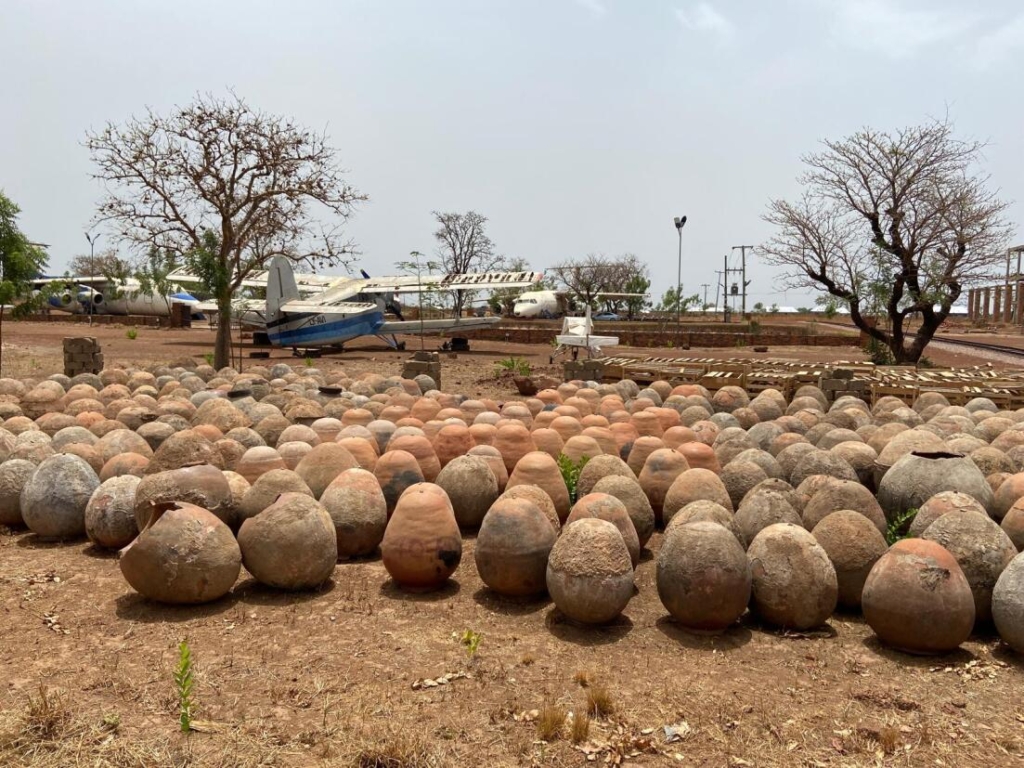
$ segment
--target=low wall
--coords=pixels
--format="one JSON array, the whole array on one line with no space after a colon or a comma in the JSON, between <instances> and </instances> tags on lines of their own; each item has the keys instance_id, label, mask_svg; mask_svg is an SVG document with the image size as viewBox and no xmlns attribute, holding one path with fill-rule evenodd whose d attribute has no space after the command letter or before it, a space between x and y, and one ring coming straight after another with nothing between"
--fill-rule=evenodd
<instances>
[{"instance_id":1,"label":"low wall","mask_svg":"<svg viewBox=\"0 0 1024 768\"><path fill-rule=\"evenodd\" d=\"M169 318L131 315L98 315L92 315L92 323L98 325L119 325L149 327L169 327ZM78 324L89 324L91 317L87 314L75 314L59 312L46 313L46 312L31 314L22 319L27 321Z\"/></svg>"},{"instance_id":2,"label":"low wall","mask_svg":"<svg viewBox=\"0 0 1024 768\"><path fill-rule=\"evenodd\" d=\"M798 328L790 332L778 332L750 334L738 331L727 332L674 330L668 331L600 328L595 332L599 335L610 335L617 336L621 345L634 347L667 348L691 347L702 348L722 348L742 346L856 346L858 341L856 336L845 334L810 335ZM497 326L472 331L471 338L532 344L551 344L556 332L549 328L522 326Z\"/></svg>"}]
</instances>

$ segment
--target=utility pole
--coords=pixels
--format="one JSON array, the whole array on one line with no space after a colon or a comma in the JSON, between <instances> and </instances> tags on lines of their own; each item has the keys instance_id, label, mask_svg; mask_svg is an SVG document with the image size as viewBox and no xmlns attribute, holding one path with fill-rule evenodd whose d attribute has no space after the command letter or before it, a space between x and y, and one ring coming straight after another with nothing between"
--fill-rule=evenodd
<instances>
[{"instance_id":1,"label":"utility pole","mask_svg":"<svg viewBox=\"0 0 1024 768\"><path fill-rule=\"evenodd\" d=\"M707 304L707 295L709 284L700 284L703 289L703 301L702 312L706 308Z\"/></svg>"},{"instance_id":2,"label":"utility pole","mask_svg":"<svg viewBox=\"0 0 1024 768\"><path fill-rule=\"evenodd\" d=\"M742 301L741 308L741 316L745 316L746 312L746 304L747 288L750 282L746 280L746 250L754 248L756 246L748 245L741 245L732 247L733 252L737 249L741 251L741 266L740 270L741 274Z\"/></svg>"},{"instance_id":3,"label":"utility pole","mask_svg":"<svg viewBox=\"0 0 1024 768\"><path fill-rule=\"evenodd\" d=\"M729 273L728 260L728 254L723 257L723 298L723 321L728 323L730 319L730 309L728 287L728 277Z\"/></svg>"},{"instance_id":4,"label":"utility pole","mask_svg":"<svg viewBox=\"0 0 1024 768\"><path fill-rule=\"evenodd\" d=\"M90 245L90 270L94 273L90 276L90 280L94 280L96 275L95 252L95 243L101 236L98 234L94 236L86 231L85 236ZM93 323L95 287L92 283L88 286L89 292L89 321L90 327Z\"/></svg>"},{"instance_id":5,"label":"utility pole","mask_svg":"<svg viewBox=\"0 0 1024 768\"><path fill-rule=\"evenodd\" d=\"M717 311L719 300L720 290L722 286L722 272L716 270L716 295L715 308Z\"/></svg>"}]
</instances>

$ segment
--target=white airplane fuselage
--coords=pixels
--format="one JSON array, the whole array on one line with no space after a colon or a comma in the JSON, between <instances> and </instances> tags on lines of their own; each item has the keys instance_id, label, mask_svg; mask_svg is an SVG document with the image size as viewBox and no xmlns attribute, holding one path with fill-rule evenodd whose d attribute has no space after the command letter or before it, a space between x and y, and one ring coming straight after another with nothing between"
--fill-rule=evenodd
<instances>
[{"instance_id":1,"label":"white airplane fuselage","mask_svg":"<svg viewBox=\"0 0 1024 768\"><path fill-rule=\"evenodd\" d=\"M195 308L200 301L177 286L177 291L166 296L141 291L141 286L137 280L128 280L114 287L113 291L108 294L85 285L71 287L50 297L48 304L53 308L75 314L114 315L131 315L169 317L172 304L180 303L193 307L192 315L200 314Z\"/></svg>"},{"instance_id":2,"label":"white airplane fuselage","mask_svg":"<svg viewBox=\"0 0 1024 768\"><path fill-rule=\"evenodd\" d=\"M551 317L556 317L562 313L558 296L555 291L528 291L519 296L513 306L513 315L518 318Z\"/></svg>"}]
</instances>

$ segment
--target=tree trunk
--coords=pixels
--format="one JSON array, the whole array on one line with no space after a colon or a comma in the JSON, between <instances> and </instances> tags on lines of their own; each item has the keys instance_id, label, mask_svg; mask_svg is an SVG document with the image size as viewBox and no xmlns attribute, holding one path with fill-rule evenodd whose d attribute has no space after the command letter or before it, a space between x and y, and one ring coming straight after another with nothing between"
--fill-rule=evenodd
<instances>
[{"instance_id":1,"label":"tree trunk","mask_svg":"<svg viewBox=\"0 0 1024 768\"><path fill-rule=\"evenodd\" d=\"M231 365L231 321L232 317L231 292L229 290L217 296L218 312L218 323L215 341L214 358L214 367L219 370Z\"/></svg>"},{"instance_id":2,"label":"tree trunk","mask_svg":"<svg viewBox=\"0 0 1024 768\"><path fill-rule=\"evenodd\" d=\"M0 305L0 376L2 376L3 354L3 319L4 309L3 305Z\"/></svg>"}]
</instances>

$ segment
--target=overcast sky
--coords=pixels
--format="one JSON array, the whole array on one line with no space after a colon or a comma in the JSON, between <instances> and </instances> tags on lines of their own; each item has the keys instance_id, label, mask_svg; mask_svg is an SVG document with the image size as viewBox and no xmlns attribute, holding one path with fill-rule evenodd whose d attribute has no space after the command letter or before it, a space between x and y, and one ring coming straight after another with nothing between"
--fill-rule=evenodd
<instances>
[{"instance_id":1,"label":"overcast sky","mask_svg":"<svg viewBox=\"0 0 1024 768\"><path fill-rule=\"evenodd\" d=\"M73 255L87 251L85 233L100 195L82 139L86 130L153 107L157 112L188 101L198 91L233 89L253 105L327 131L354 185L370 197L348 226L363 253L361 264L375 274L386 273L412 250L433 251L431 210L475 210L490 218L490 232L499 249L540 269L583 254L634 252L649 263L657 296L676 279L677 241L673 215L690 217L683 234L683 280L686 292L702 292L733 245L758 243L768 232L760 217L770 196L796 196L800 157L824 137L841 137L862 127L895 128L950 113L962 135L989 140L986 170L1007 200L1013 221L1024 222L1024 6L1011 0L966 3L941 0L645 0L467 0L292 2L95 2L4 0L0 137L0 187L23 208L21 223L29 237L51 244L51 268L60 272ZM808 295L778 290L770 268L752 264L751 303L810 304Z\"/></svg>"}]
</instances>

